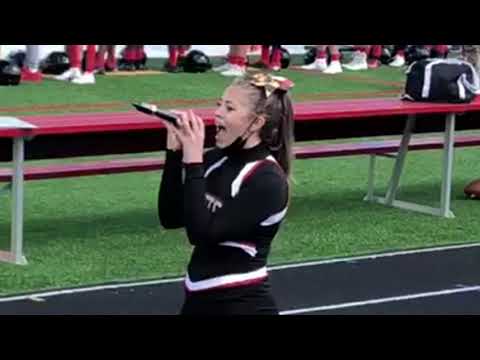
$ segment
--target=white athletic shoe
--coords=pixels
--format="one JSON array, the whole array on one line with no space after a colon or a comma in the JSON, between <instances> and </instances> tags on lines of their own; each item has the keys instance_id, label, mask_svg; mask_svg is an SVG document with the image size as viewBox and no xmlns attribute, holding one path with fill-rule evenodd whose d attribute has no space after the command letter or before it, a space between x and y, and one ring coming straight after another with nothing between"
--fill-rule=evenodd
<instances>
[{"instance_id":1,"label":"white athletic shoe","mask_svg":"<svg viewBox=\"0 0 480 360\"><path fill-rule=\"evenodd\" d=\"M394 60L388 64L389 66L394 67L401 67L405 65L405 58L402 56L396 55L394 58Z\"/></svg>"},{"instance_id":2,"label":"white athletic shoe","mask_svg":"<svg viewBox=\"0 0 480 360\"><path fill-rule=\"evenodd\" d=\"M55 80L64 81L69 81L74 78L81 76L81 72L80 69L76 68L70 68L70 69L59 75L54 77Z\"/></svg>"},{"instance_id":3,"label":"white athletic shoe","mask_svg":"<svg viewBox=\"0 0 480 360\"><path fill-rule=\"evenodd\" d=\"M354 54L353 60L349 63L342 66L346 68L346 69L354 71L363 70L368 70L367 55L365 52L359 52L359 51Z\"/></svg>"},{"instance_id":4,"label":"white athletic shoe","mask_svg":"<svg viewBox=\"0 0 480 360\"><path fill-rule=\"evenodd\" d=\"M239 77L243 76L246 72L246 68L238 65L233 64L229 70L219 73L224 76Z\"/></svg>"},{"instance_id":5,"label":"white athletic shoe","mask_svg":"<svg viewBox=\"0 0 480 360\"><path fill-rule=\"evenodd\" d=\"M224 64L213 68L212 71L217 72L223 72L231 69L231 68L233 64L231 64L228 62Z\"/></svg>"},{"instance_id":6,"label":"white athletic shoe","mask_svg":"<svg viewBox=\"0 0 480 360\"><path fill-rule=\"evenodd\" d=\"M312 63L307 65L303 65L301 68L305 70L310 70L325 71L327 68L327 59L322 59L318 58Z\"/></svg>"},{"instance_id":7,"label":"white athletic shoe","mask_svg":"<svg viewBox=\"0 0 480 360\"><path fill-rule=\"evenodd\" d=\"M77 84L83 85L86 84L95 84L95 77L93 73L84 73L84 74L74 78L71 81L72 83Z\"/></svg>"},{"instance_id":8,"label":"white athletic shoe","mask_svg":"<svg viewBox=\"0 0 480 360\"><path fill-rule=\"evenodd\" d=\"M325 74L334 74L341 73L343 72L342 67L340 61L332 61L325 71L322 72Z\"/></svg>"}]
</instances>

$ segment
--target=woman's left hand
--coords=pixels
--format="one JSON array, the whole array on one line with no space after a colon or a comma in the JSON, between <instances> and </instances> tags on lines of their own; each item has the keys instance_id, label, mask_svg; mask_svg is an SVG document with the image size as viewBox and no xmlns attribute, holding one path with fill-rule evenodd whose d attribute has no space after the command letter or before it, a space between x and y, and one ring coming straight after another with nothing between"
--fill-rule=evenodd
<instances>
[{"instance_id":1,"label":"woman's left hand","mask_svg":"<svg viewBox=\"0 0 480 360\"><path fill-rule=\"evenodd\" d=\"M204 121L198 116L194 114L192 110L186 112L178 111L172 111L179 116L179 128L173 130L182 144L183 152L183 162L187 164L192 163L203 163L203 158L205 135L205 128Z\"/></svg>"}]
</instances>

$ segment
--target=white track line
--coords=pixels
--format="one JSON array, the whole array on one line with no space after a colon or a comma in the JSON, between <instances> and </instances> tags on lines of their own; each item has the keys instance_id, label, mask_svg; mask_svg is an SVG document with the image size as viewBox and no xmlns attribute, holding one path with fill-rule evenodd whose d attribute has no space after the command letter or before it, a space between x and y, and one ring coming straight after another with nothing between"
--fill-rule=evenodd
<instances>
[{"instance_id":1,"label":"white track line","mask_svg":"<svg viewBox=\"0 0 480 360\"><path fill-rule=\"evenodd\" d=\"M177 279L172 279L156 280L133 283L126 283L94 286L82 288L65 289L45 292L35 293L24 295L0 298L0 303L4 302L26 300L32 300L41 299L47 297L72 294L104 290L111 290L125 288L144 286L154 285L184 281L182 277Z\"/></svg>"},{"instance_id":2,"label":"white track line","mask_svg":"<svg viewBox=\"0 0 480 360\"><path fill-rule=\"evenodd\" d=\"M344 262L350 262L362 260L374 260L380 258L399 256L415 254L427 253L445 251L453 250L476 247L480 247L480 243L475 243L469 244L447 246L430 248L411 250L366 255L362 256L339 258L327 260L316 261L306 262L294 264L290 264L275 266L271 267L270 270L279 270L293 268L298 268L310 266L329 264Z\"/></svg>"},{"instance_id":3,"label":"white track line","mask_svg":"<svg viewBox=\"0 0 480 360\"><path fill-rule=\"evenodd\" d=\"M480 243L466 244L431 248L412 250L385 253L381 253L362 256L341 258L290 264L273 266L268 269L273 271L294 268L300 268L304 267L328 264L366 260L373 260L381 258L408 255L412 254L429 253L461 249L467 248L480 247ZM136 282L94 286L81 288L76 288L42 292L23 295L0 298L0 303L6 302L45 298L55 296L105 290L111 290L125 288L130 288L143 286L156 285L171 283L183 282L184 277L177 278Z\"/></svg>"},{"instance_id":4,"label":"white track line","mask_svg":"<svg viewBox=\"0 0 480 360\"><path fill-rule=\"evenodd\" d=\"M480 291L480 286L469 286L471 287L458 288L429 292L405 295L392 297L373 299L362 301L344 303L321 306L308 308L287 310L280 312L280 315L295 315L316 312L338 309L357 307L371 305L409 300L423 298L442 296L476 291Z\"/></svg>"}]
</instances>

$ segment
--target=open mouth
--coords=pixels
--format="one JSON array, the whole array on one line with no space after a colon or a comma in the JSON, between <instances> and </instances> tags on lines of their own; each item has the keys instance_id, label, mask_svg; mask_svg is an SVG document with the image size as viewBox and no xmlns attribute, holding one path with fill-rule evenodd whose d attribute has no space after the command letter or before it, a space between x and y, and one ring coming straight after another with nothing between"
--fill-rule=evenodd
<instances>
[{"instance_id":1,"label":"open mouth","mask_svg":"<svg viewBox=\"0 0 480 360\"><path fill-rule=\"evenodd\" d=\"M225 127L221 125L217 125L217 133L222 132L220 131L225 131L226 129Z\"/></svg>"}]
</instances>

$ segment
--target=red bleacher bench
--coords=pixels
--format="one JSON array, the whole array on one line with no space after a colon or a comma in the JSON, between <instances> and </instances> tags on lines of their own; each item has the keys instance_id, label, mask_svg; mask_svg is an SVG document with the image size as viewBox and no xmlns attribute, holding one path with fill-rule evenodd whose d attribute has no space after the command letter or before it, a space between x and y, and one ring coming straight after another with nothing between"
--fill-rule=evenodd
<instances>
[{"instance_id":1,"label":"red bleacher bench","mask_svg":"<svg viewBox=\"0 0 480 360\"><path fill-rule=\"evenodd\" d=\"M346 144L323 144L319 145L298 147L294 149L296 159L304 159L317 158L334 157L358 155L383 154L397 152L400 146L400 140L386 140L380 141L359 142ZM426 150L443 149L444 138L434 137L432 138L420 138L411 140L409 146L409 150ZM455 140L455 147L459 147L480 146L480 136L471 135L469 136L458 136Z\"/></svg>"},{"instance_id":2,"label":"red bleacher bench","mask_svg":"<svg viewBox=\"0 0 480 360\"><path fill-rule=\"evenodd\" d=\"M163 169L164 161L158 158L136 158L132 159L106 160L87 162L48 165L42 166L26 166L24 173L24 180L39 180L87 176L115 174L138 172L156 171ZM359 155L385 154L397 152L400 144L400 140L387 140L383 141L374 141L350 143L310 145L295 147L294 152L296 159L306 159L335 157ZM408 150L426 150L441 149L443 146L443 138L434 137L432 138L424 138L412 139ZM469 136L458 136L455 141L455 147L480 146L480 136L471 135ZM13 171L9 168L0 168L0 182L7 182L11 181Z\"/></svg>"},{"instance_id":3,"label":"red bleacher bench","mask_svg":"<svg viewBox=\"0 0 480 360\"><path fill-rule=\"evenodd\" d=\"M136 158L134 159L108 160L62 164L58 164L41 166L27 166L24 170L24 180L41 180L59 178L79 177L84 176L102 175L152 171L163 169L164 161L157 158ZM2 168L0 171L0 182L11 181L12 171L10 168Z\"/></svg>"}]
</instances>

